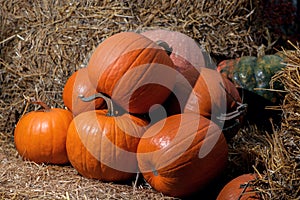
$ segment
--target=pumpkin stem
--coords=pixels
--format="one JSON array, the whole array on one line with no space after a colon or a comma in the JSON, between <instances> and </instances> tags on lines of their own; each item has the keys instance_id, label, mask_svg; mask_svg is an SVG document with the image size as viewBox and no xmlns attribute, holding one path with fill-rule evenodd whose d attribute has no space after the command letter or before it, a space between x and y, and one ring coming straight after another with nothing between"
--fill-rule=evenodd
<instances>
[{"instance_id":1,"label":"pumpkin stem","mask_svg":"<svg viewBox=\"0 0 300 200\"><path fill-rule=\"evenodd\" d=\"M167 42L160 40L159 40L155 42L157 43L157 44L164 49L169 56L172 54L173 50L173 48L169 46Z\"/></svg>"},{"instance_id":2,"label":"pumpkin stem","mask_svg":"<svg viewBox=\"0 0 300 200\"><path fill-rule=\"evenodd\" d=\"M51 108L45 103L40 100L33 100L35 101L30 100L30 103L40 105L42 108L43 106L44 111L47 112L51 110Z\"/></svg>"},{"instance_id":3,"label":"pumpkin stem","mask_svg":"<svg viewBox=\"0 0 300 200\"><path fill-rule=\"evenodd\" d=\"M265 56L265 54L266 46L263 44L257 48L257 58L261 58L261 57Z\"/></svg>"},{"instance_id":4,"label":"pumpkin stem","mask_svg":"<svg viewBox=\"0 0 300 200\"><path fill-rule=\"evenodd\" d=\"M83 101L85 102L89 102L95 100L97 98L101 98L106 102L108 109L107 117L108 116L114 116L115 114L113 102L110 98L101 93L97 93L88 97L85 97L82 95L77 96Z\"/></svg>"}]
</instances>

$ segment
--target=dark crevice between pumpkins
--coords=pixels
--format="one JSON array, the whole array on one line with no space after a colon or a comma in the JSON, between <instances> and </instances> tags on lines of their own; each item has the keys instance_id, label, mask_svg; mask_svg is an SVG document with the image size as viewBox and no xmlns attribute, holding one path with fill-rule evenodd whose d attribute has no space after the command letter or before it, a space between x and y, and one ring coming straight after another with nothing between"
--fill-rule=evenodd
<instances>
[{"instance_id":1,"label":"dark crevice between pumpkins","mask_svg":"<svg viewBox=\"0 0 300 200\"><path fill-rule=\"evenodd\" d=\"M220 116L217 116L217 120L223 125L222 130L225 136L226 140L230 140L234 135L231 131L239 127L241 127L242 123L240 120L240 117L246 116L247 112L248 104L240 103L242 102L237 101L237 99L233 97L231 93L225 88L225 86L220 83L220 85L224 90L229 97L230 98L235 102L236 106L235 110L227 113L221 113Z\"/></svg>"},{"instance_id":2,"label":"dark crevice between pumpkins","mask_svg":"<svg viewBox=\"0 0 300 200\"><path fill-rule=\"evenodd\" d=\"M119 116L125 113L124 109L123 109L115 103L113 101L111 98L100 92L101 93L97 93L88 97L85 97L82 95L77 96L83 101L85 102L89 102L94 100L98 98L102 98L106 103L107 107L108 110L106 115L109 116L116 117L114 116Z\"/></svg>"},{"instance_id":3,"label":"dark crevice between pumpkins","mask_svg":"<svg viewBox=\"0 0 300 200\"><path fill-rule=\"evenodd\" d=\"M233 111L225 114L222 114L218 117L216 118L223 121L235 119L241 116L246 114L248 105L246 104L241 103L236 100L220 82L220 85L224 90L229 97L235 102L237 106L236 110Z\"/></svg>"}]
</instances>

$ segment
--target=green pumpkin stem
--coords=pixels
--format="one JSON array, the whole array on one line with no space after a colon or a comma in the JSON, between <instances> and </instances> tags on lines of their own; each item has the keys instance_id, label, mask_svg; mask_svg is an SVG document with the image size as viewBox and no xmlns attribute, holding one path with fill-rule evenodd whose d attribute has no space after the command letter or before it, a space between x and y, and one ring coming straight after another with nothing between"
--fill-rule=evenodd
<instances>
[{"instance_id":1,"label":"green pumpkin stem","mask_svg":"<svg viewBox=\"0 0 300 200\"><path fill-rule=\"evenodd\" d=\"M108 111L107 116L114 116L115 113L114 108L113 101L108 97L107 97L101 93L97 93L88 97L84 97L83 95L79 95L79 97L82 101L87 102L93 101L94 100L98 98L102 98L106 103L108 108Z\"/></svg>"},{"instance_id":2,"label":"green pumpkin stem","mask_svg":"<svg viewBox=\"0 0 300 200\"><path fill-rule=\"evenodd\" d=\"M169 46L167 42L161 40L157 40L159 41L156 41L156 44L163 48L169 56L172 54L173 50L173 48Z\"/></svg>"}]
</instances>

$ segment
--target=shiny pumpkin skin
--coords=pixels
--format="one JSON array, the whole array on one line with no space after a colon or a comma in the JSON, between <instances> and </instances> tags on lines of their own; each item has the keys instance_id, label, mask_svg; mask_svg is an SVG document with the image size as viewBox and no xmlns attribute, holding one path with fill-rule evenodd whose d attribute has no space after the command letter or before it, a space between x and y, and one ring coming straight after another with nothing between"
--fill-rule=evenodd
<instances>
[{"instance_id":1,"label":"shiny pumpkin skin","mask_svg":"<svg viewBox=\"0 0 300 200\"><path fill-rule=\"evenodd\" d=\"M81 95L86 96L84 97L92 95L96 93L96 89L91 83L89 80L87 68L81 68L72 74L68 79L64 87L63 92L63 100L65 105L75 116L81 113L86 111L98 109L104 107L104 103L103 99L99 98L93 101L89 102L84 102L78 97Z\"/></svg>"},{"instance_id":2,"label":"shiny pumpkin skin","mask_svg":"<svg viewBox=\"0 0 300 200\"><path fill-rule=\"evenodd\" d=\"M239 105L237 102L241 103L242 101L238 91L234 84L228 79L215 70L203 68L198 79L188 100L184 108L184 112L190 112L197 113L211 120L223 128L225 136L229 139L235 135L238 131L243 121L243 113L235 118L230 120L221 121L217 118L222 114L229 113L235 111Z\"/></svg>"},{"instance_id":3,"label":"shiny pumpkin skin","mask_svg":"<svg viewBox=\"0 0 300 200\"><path fill-rule=\"evenodd\" d=\"M248 90L257 94L274 103L278 100L278 96L273 92L265 90L260 89L270 89L270 82L273 75L285 66L282 64L283 60L282 56L279 56L279 54L275 54L273 55L266 55L259 57L249 56L245 56L238 59L229 60L227 61L223 61L218 65L217 70L226 76L234 82L236 86ZM282 87L278 84L273 86L276 89L282 89Z\"/></svg>"},{"instance_id":4,"label":"shiny pumpkin skin","mask_svg":"<svg viewBox=\"0 0 300 200\"><path fill-rule=\"evenodd\" d=\"M69 125L72 120L73 116L71 112L67 110L59 108L53 108L48 110L31 111L23 116L18 122L14 131L14 140L16 148L18 152L23 158L37 163L56 164L63 164L68 163L68 159L66 149L66 142L67 132Z\"/></svg>"},{"instance_id":5,"label":"shiny pumpkin skin","mask_svg":"<svg viewBox=\"0 0 300 200\"><path fill-rule=\"evenodd\" d=\"M257 192L253 191L253 188L249 184L250 182L255 180L257 175L253 174L242 174L229 182L225 185L218 195L217 200L255 200L260 199L259 195Z\"/></svg>"},{"instance_id":6,"label":"shiny pumpkin skin","mask_svg":"<svg viewBox=\"0 0 300 200\"><path fill-rule=\"evenodd\" d=\"M246 57L242 57L237 64L238 65L234 68L233 77L233 81L239 85L240 87L245 88L251 91L253 91L254 87L256 86L255 73L255 68L257 60L257 58L252 56L248 56Z\"/></svg>"},{"instance_id":7,"label":"shiny pumpkin skin","mask_svg":"<svg viewBox=\"0 0 300 200\"><path fill-rule=\"evenodd\" d=\"M177 71L181 73L189 82L192 86L197 79L193 78L195 73L200 70L201 67L206 67L205 58L204 52L196 42L196 41L184 34L179 32L159 29L154 30L150 30L140 33L153 41L160 41L158 40L165 41L172 48L172 52L170 57L174 64ZM199 76L199 71L198 74Z\"/></svg>"},{"instance_id":8,"label":"shiny pumpkin skin","mask_svg":"<svg viewBox=\"0 0 300 200\"><path fill-rule=\"evenodd\" d=\"M151 126L145 133L138 146L137 156L138 160L139 168L145 179L154 189L164 194L176 197L183 197L188 196L206 186L211 181L218 176L225 167L227 162L228 150L227 144L223 134L217 125L202 116L191 113L185 113L183 114L173 115Z\"/></svg>"},{"instance_id":9,"label":"shiny pumpkin skin","mask_svg":"<svg viewBox=\"0 0 300 200\"><path fill-rule=\"evenodd\" d=\"M180 104L182 106L186 103L187 99L191 92L193 87L199 76L200 72L200 68L205 67L210 67L208 63L206 63L208 59L206 54L197 43L195 40L182 33L176 31L172 31L160 29L156 29L154 30L150 30L140 33L154 41L159 41L159 40L167 42L172 49L170 57L173 62L178 73L176 77L176 82L172 91L173 92L169 97L164 104L168 115L172 115L181 113L184 107L180 108Z\"/></svg>"},{"instance_id":10,"label":"shiny pumpkin skin","mask_svg":"<svg viewBox=\"0 0 300 200\"><path fill-rule=\"evenodd\" d=\"M102 181L113 182L125 181L131 179L137 171L136 151L140 138L144 132L147 122L143 120L128 114L124 114L120 116L107 116L107 110L97 110L82 113L75 117L69 126L66 145L68 156L71 164L83 177L98 179Z\"/></svg>"},{"instance_id":11,"label":"shiny pumpkin skin","mask_svg":"<svg viewBox=\"0 0 300 200\"><path fill-rule=\"evenodd\" d=\"M257 59L257 67L255 71L256 87L259 88L270 88L270 86L269 82L270 82L273 75L284 67L283 60L282 58L276 55L266 55L262 57ZM255 92L260 95L274 103L276 102L278 97L273 92L261 90L259 90ZM282 85L276 83L275 86L274 84L275 89L283 89Z\"/></svg>"},{"instance_id":12,"label":"shiny pumpkin skin","mask_svg":"<svg viewBox=\"0 0 300 200\"><path fill-rule=\"evenodd\" d=\"M162 104L170 94L175 82L175 76L171 73L175 73L175 67L172 61L164 49L151 40L140 34L132 32L120 32L106 39L96 48L91 57L87 66L89 77L93 85L95 85L98 91L109 96L118 104L126 110L130 112L139 114L148 112L151 106L155 104Z\"/></svg>"},{"instance_id":13,"label":"shiny pumpkin skin","mask_svg":"<svg viewBox=\"0 0 300 200\"><path fill-rule=\"evenodd\" d=\"M225 77L228 77L231 81L233 78L233 74L232 72L234 71L235 67L239 61L240 59L241 58L238 58L234 59L224 60L219 63L217 67L217 71L222 73Z\"/></svg>"}]
</instances>

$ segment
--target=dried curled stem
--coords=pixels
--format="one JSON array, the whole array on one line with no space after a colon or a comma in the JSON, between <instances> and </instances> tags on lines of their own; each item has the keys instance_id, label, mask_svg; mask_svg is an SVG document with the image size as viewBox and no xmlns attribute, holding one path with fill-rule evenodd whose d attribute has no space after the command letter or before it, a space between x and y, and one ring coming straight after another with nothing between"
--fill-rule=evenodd
<instances>
[{"instance_id":1,"label":"dried curled stem","mask_svg":"<svg viewBox=\"0 0 300 200\"><path fill-rule=\"evenodd\" d=\"M52 109L46 104L46 103L39 99L35 99L34 97L28 97L24 96L25 100L29 103L27 104L35 104L40 105L43 109L43 111L48 112ZM26 110L25 108L25 110L24 113ZM26 107L27 109L27 106Z\"/></svg>"}]
</instances>

